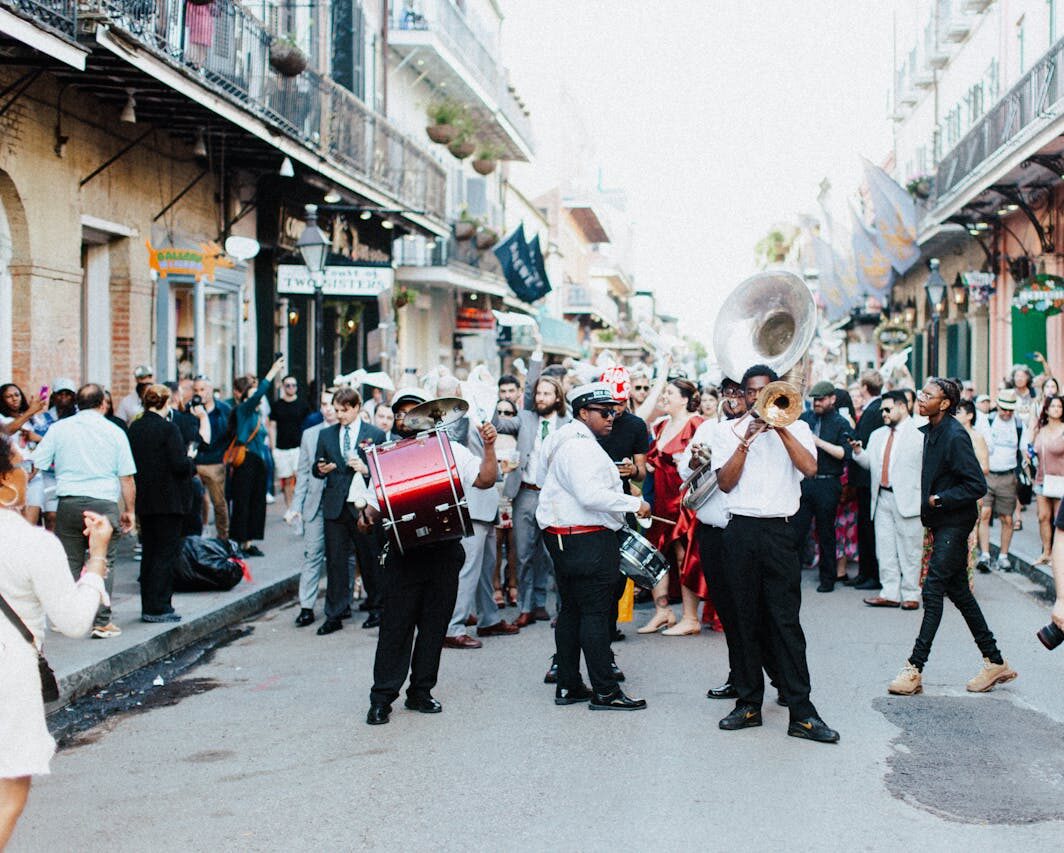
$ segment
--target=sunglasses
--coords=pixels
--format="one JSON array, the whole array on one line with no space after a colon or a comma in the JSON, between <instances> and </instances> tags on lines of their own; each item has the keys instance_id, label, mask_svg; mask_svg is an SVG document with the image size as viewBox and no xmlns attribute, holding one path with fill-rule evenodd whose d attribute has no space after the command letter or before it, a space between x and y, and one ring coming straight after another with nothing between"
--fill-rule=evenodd
<instances>
[{"instance_id":1,"label":"sunglasses","mask_svg":"<svg viewBox=\"0 0 1064 853\"><path fill-rule=\"evenodd\" d=\"M502 408L496 408L496 414L511 417L516 415L516 411L514 410Z\"/></svg>"},{"instance_id":2,"label":"sunglasses","mask_svg":"<svg viewBox=\"0 0 1064 853\"><path fill-rule=\"evenodd\" d=\"M649 391L651 386L647 385L632 385L632 389L636 391Z\"/></svg>"},{"instance_id":3,"label":"sunglasses","mask_svg":"<svg viewBox=\"0 0 1064 853\"><path fill-rule=\"evenodd\" d=\"M604 408L592 406L586 407L591 411L595 412L605 419L611 420L617 417L620 413L620 409L610 408Z\"/></svg>"}]
</instances>

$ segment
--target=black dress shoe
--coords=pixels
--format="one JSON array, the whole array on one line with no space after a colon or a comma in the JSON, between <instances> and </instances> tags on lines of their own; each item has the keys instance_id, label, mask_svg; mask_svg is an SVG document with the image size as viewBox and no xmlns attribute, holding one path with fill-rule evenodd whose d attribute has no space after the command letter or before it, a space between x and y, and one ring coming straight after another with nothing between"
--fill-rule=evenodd
<instances>
[{"instance_id":1,"label":"black dress shoe","mask_svg":"<svg viewBox=\"0 0 1064 853\"><path fill-rule=\"evenodd\" d=\"M625 676L622 670L617 666L615 658L611 654L611 664L610 662L611 673L618 682L622 682L625 681Z\"/></svg>"},{"instance_id":2,"label":"black dress shoe","mask_svg":"<svg viewBox=\"0 0 1064 853\"><path fill-rule=\"evenodd\" d=\"M407 709L421 713L432 714L443 712L441 703L430 696L423 697L409 697L405 700L404 705Z\"/></svg>"},{"instance_id":3,"label":"black dress shoe","mask_svg":"<svg viewBox=\"0 0 1064 853\"><path fill-rule=\"evenodd\" d=\"M790 722L787 733L789 736L811 740L823 743L837 743L840 739L839 733L829 727L818 716L812 716L802 720L795 720Z\"/></svg>"},{"instance_id":4,"label":"black dress shoe","mask_svg":"<svg viewBox=\"0 0 1064 853\"><path fill-rule=\"evenodd\" d=\"M728 715L719 721L719 728L726 731L738 730L751 727L757 727L762 725L762 715L760 709L747 705L738 705Z\"/></svg>"},{"instance_id":5,"label":"black dress shoe","mask_svg":"<svg viewBox=\"0 0 1064 853\"><path fill-rule=\"evenodd\" d=\"M361 627L364 629L372 629L380 626L381 622L381 617L379 613L371 613L369 617L364 621Z\"/></svg>"},{"instance_id":6,"label":"black dress shoe","mask_svg":"<svg viewBox=\"0 0 1064 853\"><path fill-rule=\"evenodd\" d=\"M840 580L844 585L850 587L854 586L863 580L859 575L855 576L848 576L844 579Z\"/></svg>"},{"instance_id":7,"label":"black dress shoe","mask_svg":"<svg viewBox=\"0 0 1064 853\"><path fill-rule=\"evenodd\" d=\"M869 578L864 578L854 584L854 588L860 590L881 590L882 586L879 582Z\"/></svg>"},{"instance_id":8,"label":"black dress shoe","mask_svg":"<svg viewBox=\"0 0 1064 853\"><path fill-rule=\"evenodd\" d=\"M629 711L645 709L648 705L644 699L633 699L624 694L619 688L616 692L608 695L593 693L589 705L590 710L618 710Z\"/></svg>"},{"instance_id":9,"label":"black dress shoe","mask_svg":"<svg viewBox=\"0 0 1064 853\"><path fill-rule=\"evenodd\" d=\"M783 707L787 707L788 703L786 699L781 695L783 694L778 692L776 699L776 705Z\"/></svg>"},{"instance_id":10,"label":"black dress shoe","mask_svg":"<svg viewBox=\"0 0 1064 853\"><path fill-rule=\"evenodd\" d=\"M314 611L312 609L302 608L295 621L296 626L303 627L309 625L315 621Z\"/></svg>"},{"instance_id":11,"label":"black dress shoe","mask_svg":"<svg viewBox=\"0 0 1064 853\"><path fill-rule=\"evenodd\" d=\"M729 681L719 686L709 689L706 695L708 699L736 699L738 694L736 689Z\"/></svg>"},{"instance_id":12,"label":"black dress shoe","mask_svg":"<svg viewBox=\"0 0 1064 853\"><path fill-rule=\"evenodd\" d=\"M246 548L242 549L245 556L250 557L261 557L265 556L263 551L256 546L252 544Z\"/></svg>"},{"instance_id":13,"label":"black dress shoe","mask_svg":"<svg viewBox=\"0 0 1064 853\"><path fill-rule=\"evenodd\" d=\"M816 590L819 593L830 593L834 591L834 582L821 582L818 586Z\"/></svg>"},{"instance_id":14,"label":"black dress shoe","mask_svg":"<svg viewBox=\"0 0 1064 853\"><path fill-rule=\"evenodd\" d=\"M318 629L316 633L320 636L324 636L342 629L342 622L337 619L327 619Z\"/></svg>"},{"instance_id":15,"label":"black dress shoe","mask_svg":"<svg viewBox=\"0 0 1064 853\"><path fill-rule=\"evenodd\" d=\"M582 703L589 701L592 697L592 691L585 684L581 683L578 687L570 688L556 687L555 700L555 705L566 705Z\"/></svg>"},{"instance_id":16,"label":"black dress shoe","mask_svg":"<svg viewBox=\"0 0 1064 853\"><path fill-rule=\"evenodd\" d=\"M544 684L557 684L557 675L558 671L556 659L556 656L552 656L549 668L544 678Z\"/></svg>"},{"instance_id":17,"label":"black dress shoe","mask_svg":"<svg viewBox=\"0 0 1064 853\"><path fill-rule=\"evenodd\" d=\"M390 705L375 704L371 704L370 708L367 714L366 722L370 725L380 725L388 723L391 710Z\"/></svg>"},{"instance_id":18,"label":"black dress shoe","mask_svg":"<svg viewBox=\"0 0 1064 853\"><path fill-rule=\"evenodd\" d=\"M611 638L611 642L619 642L625 640L625 636L624 632L618 629L614 629Z\"/></svg>"},{"instance_id":19,"label":"black dress shoe","mask_svg":"<svg viewBox=\"0 0 1064 853\"><path fill-rule=\"evenodd\" d=\"M352 611L350 606L348 606L340 613L338 618L342 620L345 619L350 619L352 616Z\"/></svg>"}]
</instances>

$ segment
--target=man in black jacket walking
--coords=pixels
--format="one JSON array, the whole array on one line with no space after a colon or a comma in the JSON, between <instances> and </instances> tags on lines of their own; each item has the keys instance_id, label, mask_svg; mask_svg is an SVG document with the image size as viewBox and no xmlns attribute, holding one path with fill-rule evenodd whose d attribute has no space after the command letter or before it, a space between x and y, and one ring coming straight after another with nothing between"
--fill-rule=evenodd
<instances>
[{"instance_id":1,"label":"man in black jacket walking","mask_svg":"<svg viewBox=\"0 0 1064 853\"><path fill-rule=\"evenodd\" d=\"M892 694L911 695L922 691L922 673L942 617L944 596L948 596L962 614L984 659L983 669L966 684L968 692L985 692L1018 676L1003 658L969 585L967 574L968 538L976 522L978 501L986 492L986 482L967 432L953 416L960 398L960 384L948 379L931 377L916 398L920 414L928 418L928 424L920 429L924 434L924 450L921 483L921 520L934 536L928 574L923 587L924 608L922 625L909 660L887 689Z\"/></svg>"}]
</instances>

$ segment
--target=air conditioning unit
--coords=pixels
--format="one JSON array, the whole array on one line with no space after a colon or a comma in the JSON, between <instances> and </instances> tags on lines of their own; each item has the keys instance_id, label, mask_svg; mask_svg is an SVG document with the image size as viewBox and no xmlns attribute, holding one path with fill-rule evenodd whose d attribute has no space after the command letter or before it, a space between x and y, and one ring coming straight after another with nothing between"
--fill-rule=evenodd
<instances>
[{"instance_id":1,"label":"air conditioning unit","mask_svg":"<svg viewBox=\"0 0 1064 853\"><path fill-rule=\"evenodd\" d=\"M993 0L965 0L962 4L963 12L979 14L985 10L992 4Z\"/></svg>"},{"instance_id":2,"label":"air conditioning unit","mask_svg":"<svg viewBox=\"0 0 1064 853\"><path fill-rule=\"evenodd\" d=\"M912 79L913 84L918 88L923 89L929 89L934 86L935 80L934 74L931 71L923 70L914 73Z\"/></svg>"},{"instance_id":3,"label":"air conditioning unit","mask_svg":"<svg viewBox=\"0 0 1064 853\"><path fill-rule=\"evenodd\" d=\"M946 39L951 42L956 43L962 42L967 38L971 31L971 21L965 18L958 18L950 21L946 33Z\"/></svg>"}]
</instances>

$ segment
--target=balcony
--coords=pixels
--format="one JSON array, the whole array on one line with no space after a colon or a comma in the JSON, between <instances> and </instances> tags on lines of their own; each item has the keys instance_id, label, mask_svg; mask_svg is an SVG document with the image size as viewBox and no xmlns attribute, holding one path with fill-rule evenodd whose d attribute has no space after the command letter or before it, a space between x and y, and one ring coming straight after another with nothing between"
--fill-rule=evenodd
<instances>
[{"instance_id":1,"label":"balcony","mask_svg":"<svg viewBox=\"0 0 1064 853\"><path fill-rule=\"evenodd\" d=\"M354 189L372 199L442 222L446 210L446 172L422 149L347 90L309 69L295 77L283 77L269 66L271 34L244 6L232 0L215 0L209 8L182 3L157 4L131 0L90 0L82 3L83 16L91 19L99 43L169 87L163 90L173 97L174 76L140 61L138 47L182 74L181 88L190 82L204 94L191 94L198 104L220 99L240 110L232 119L246 131L289 153L276 138L283 135L303 148L301 159L311 168L325 172L329 167L345 184L355 180ZM137 101L138 119L163 124L173 123L181 106L143 99ZM191 10L208 10L201 15Z\"/></svg>"},{"instance_id":2,"label":"balcony","mask_svg":"<svg viewBox=\"0 0 1064 853\"><path fill-rule=\"evenodd\" d=\"M963 12L977 14L983 12L993 3L993 0L965 0L962 4Z\"/></svg>"},{"instance_id":3,"label":"balcony","mask_svg":"<svg viewBox=\"0 0 1064 853\"><path fill-rule=\"evenodd\" d=\"M76 37L76 0L0 0L0 8L9 8L22 17L29 19L35 23L72 40Z\"/></svg>"},{"instance_id":4,"label":"balcony","mask_svg":"<svg viewBox=\"0 0 1064 853\"><path fill-rule=\"evenodd\" d=\"M615 328L619 326L619 310L616 302L603 292L591 287L570 282L565 287L562 311L564 315L588 315L602 324L611 326Z\"/></svg>"},{"instance_id":5,"label":"balcony","mask_svg":"<svg viewBox=\"0 0 1064 853\"><path fill-rule=\"evenodd\" d=\"M913 85L920 89L926 90L932 88L935 83L935 78L933 73L929 71L919 71L914 73L912 79Z\"/></svg>"},{"instance_id":6,"label":"balcony","mask_svg":"<svg viewBox=\"0 0 1064 853\"><path fill-rule=\"evenodd\" d=\"M504 148L504 159L528 161L533 153L531 122L524 107L519 101L500 62L498 48L489 35L475 32L469 21L449 0L416 0L408 5L393 3L389 23L389 46L402 60L401 64L412 64L418 72L449 96L469 104L483 141Z\"/></svg>"},{"instance_id":7,"label":"balcony","mask_svg":"<svg viewBox=\"0 0 1064 853\"><path fill-rule=\"evenodd\" d=\"M949 63L951 57L949 52L944 46L936 45L929 49L925 59L927 65L933 69L940 70L946 67Z\"/></svg>"},{"instance_id":8,"label":"balcony","mask_svg":"<svg viewBox=\"0 0 1064 853\"><path fill-rule=\"evenodd\" d=\"M971 31L972 22L968 18L958 17L950 20L946 29L945 37L947 41L954 43L961 43L968 37Z\"/></svg>"},{"instance_id":9,"label":"balcony","mask_svg":"<svg viewBox=\"0 0 1064 853\"><path fill-rule=\"evenodd\" d=\"M1020 138L1028 138L1044 128L1055 119L1064 95L1064 82L1061 78L1061 70L1064 66L1064 40L1060 40L1042 57L971 129L939 162L936 176L934 206L961 186L986 170L986 164L999 153L1014 152L1021 146Z\"/></svg>"},{"instance_id":10,"label":"balcony","mask_svg":"<svg viewBox=\"0 0 1064 853\"><path fill-rule=\"evenodd\" d=\"M6 63L39 66L45 56L81 71L84 70L88 51L77 43L77 0L0 0L0 54Z\"/></svg>"}]
</instances>

